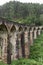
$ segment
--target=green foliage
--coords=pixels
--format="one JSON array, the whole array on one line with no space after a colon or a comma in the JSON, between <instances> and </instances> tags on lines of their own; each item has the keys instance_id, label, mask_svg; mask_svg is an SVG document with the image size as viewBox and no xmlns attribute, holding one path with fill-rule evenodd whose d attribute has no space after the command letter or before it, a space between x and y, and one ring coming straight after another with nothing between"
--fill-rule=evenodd
<instances>
[{"instance_id":1,"label":"green foliage","mask_svg":"<svg viewBox=\"0 0 43 65\"><path fill-rule=\"evenodd\" d=\"M30 58L35 60L38 61L43 61L43 32L36 40L35 39L33 44L35 44L29 48L32 50L30 50L31 54L30 52Z\"/></svg>"},{"instance_id":2,"label":"green foliage","mask_svg":"<svg viewBox=\"0 0 43 65\"><path fill-rule=\"evenodd\" d=\"M41 14L40 17L40 23L41 21L43 26L43 14Z\"/></svg>"},{"instance_id":3,"label":"green foliage","mask_svg":"<svg viewBox=\"0 0 43 65\"><path fill-rule=\"evenodd\" d=\"M30 59L22 59L13 61L12 62L10 65L43 65L43 63L35 61L36 60ZM0 65L9 65L4 63L5 62L0 61Z\"/></svg>"},{"instance_id":4,"label":"green foliage","mask_svg":"<svg viewBox=\"0 0 43 65\"><path fill-rule=\"evenodd\" d=\"M39 63L32 59L19 59L21 60L14 61L13 60L11 65L39 65Z\"/></svg>"},{"instance_id":5,"label":"green foliage","mask_svg":"<svg viewBox=\"0 0 43 65\"><path fill-rule=\"evenodd\" d=\"M38 4L36 3L37 4L27 3L23 3L15 1L10 1L10 2L5 4L2 6L0 6L0 16L3 17L8 18L8 19L16 21L22 23L32 24L41 25L43 22L41 21L43 21L42 17L43 19L43 16L41 16L43 13L43 5Z\"/></svg>"},{"instance_id":6,"label":"green foliage","mask_svg":"<svg viewBox=\"0 0 43 65\"><path fill-rule=\"evenodd\" d=\"M0 65L8 65L4 63L5 62L0 61Z\"/></svg>"}]
</instances>

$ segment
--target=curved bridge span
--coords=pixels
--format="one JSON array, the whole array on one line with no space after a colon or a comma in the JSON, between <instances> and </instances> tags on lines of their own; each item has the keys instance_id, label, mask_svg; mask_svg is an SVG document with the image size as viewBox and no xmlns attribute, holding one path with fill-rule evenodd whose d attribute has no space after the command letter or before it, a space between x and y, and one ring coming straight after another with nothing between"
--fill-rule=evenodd
<instances>
[{"instance_id":1,"label":"curved bridge span","mask_svg":"<svg viewBox=\"0 0 43 65\"><path fill-rule=\"evenodd\" d=\"M30 26L26 24L23 24L11 21L7 20L3 18L0 18L0 60L1 60L7 63L8 56L9 57L11 57L11 60L13 60L24 57L25 58L29 58L30 52L30 46L33 45L34 38L35 40L37 37L38 36L42 33L40 32L43 32L43 26ZM10 55L11 56L9 56L9 55Z\"/></svg>"}]
</instances>

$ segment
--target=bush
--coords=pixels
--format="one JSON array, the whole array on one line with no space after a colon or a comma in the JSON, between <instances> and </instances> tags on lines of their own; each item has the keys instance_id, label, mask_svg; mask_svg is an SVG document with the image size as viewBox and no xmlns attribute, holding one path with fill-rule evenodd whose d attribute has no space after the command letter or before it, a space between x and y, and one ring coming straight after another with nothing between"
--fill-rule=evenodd
<instances>
[{"instance_id":1,"label":"bush","mask_svg":"<svg viewBox=\"0 0 43 65\"><path fill-rule=\"evenodd\" d=\"M35 40L34 41L33 46L30 47L30 58L35 60L38 61L39 61L39 57L41 60L41 56L43 60L43 33Z\"/></svg>"},{"instance_id":2,"label":"bush","mask_svg":"<svg viewBox=\"0 0 43 65\"><path fill-rule=\"evenodd\" d=\"M12 61L12 64L10 65L38 65L38 62L34 61L36 60L30 59L19 59L21 60Z\"/></svg>"}]
</instances>

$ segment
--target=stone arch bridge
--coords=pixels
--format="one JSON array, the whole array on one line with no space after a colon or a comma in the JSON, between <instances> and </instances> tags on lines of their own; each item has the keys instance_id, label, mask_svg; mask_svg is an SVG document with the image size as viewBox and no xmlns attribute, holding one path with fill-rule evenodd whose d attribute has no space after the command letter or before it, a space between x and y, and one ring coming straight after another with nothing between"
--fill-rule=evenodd
<instances>
[{"instance_id":1,"label":"stone arch bridge","mask_svg":"<svg viewBox=\"0 0 43 65\"><path fill-rule=\"evenodd\" d=\"M40 35L43 30L43 26L30 26L26 24L17 23L12 21L7 20L3 18L0 18L0 60L1 60L7 63L7 60L8 56L7 58L8 54L8 50L7 52L8 48L8 45L10 45L10 50L11 60L13 60L24 57L25 58L29 58L30 50L30 46L33 45L34 38L35 40L39 34ZM9 40L8 38L9 35Z\"/></svg>"}]
</instances>

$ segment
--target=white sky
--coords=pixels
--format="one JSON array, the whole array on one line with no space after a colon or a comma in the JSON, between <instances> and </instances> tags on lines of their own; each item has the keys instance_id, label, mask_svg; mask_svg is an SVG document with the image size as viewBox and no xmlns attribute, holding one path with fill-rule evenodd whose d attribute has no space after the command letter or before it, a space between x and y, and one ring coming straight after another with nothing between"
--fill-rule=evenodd
<instances>
[{"instance_id":1,"label":"white sky","mask_svg":"<svg viewBox=\"0 0 43 65\"><path fill-rule=\"evenodd\" d=\"M30 3L28 2L32 3L30 2L34 3L38 3L43 4L43 0L14 0L16 1L25 2ZM7 2L11 1L15 1L13 0L0 0L0 5L2 5Z\"/></svg>"}]
</instances>

